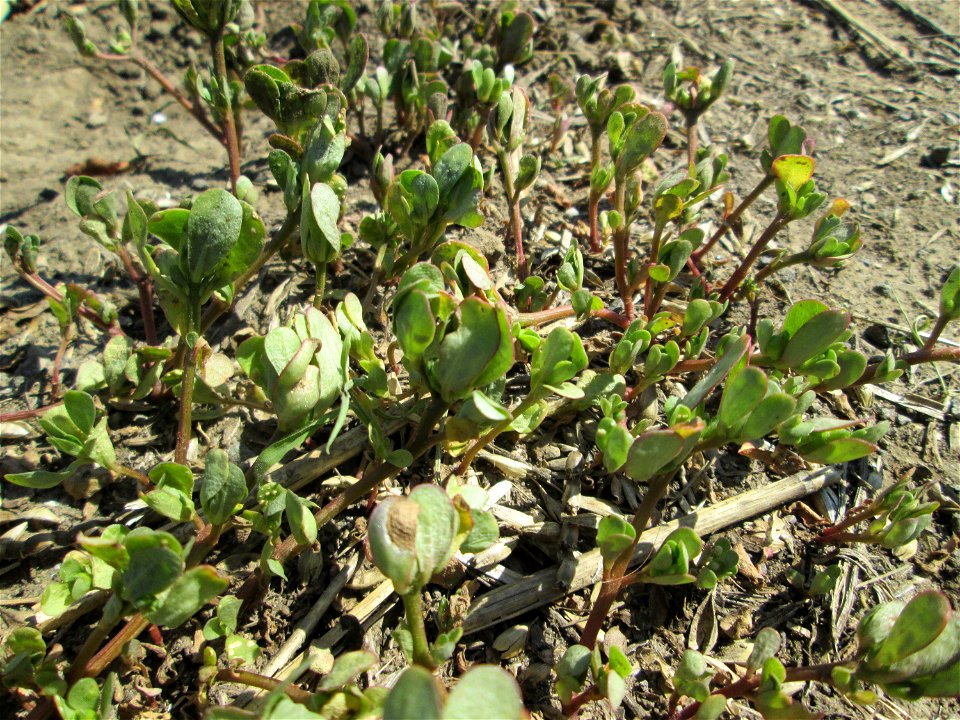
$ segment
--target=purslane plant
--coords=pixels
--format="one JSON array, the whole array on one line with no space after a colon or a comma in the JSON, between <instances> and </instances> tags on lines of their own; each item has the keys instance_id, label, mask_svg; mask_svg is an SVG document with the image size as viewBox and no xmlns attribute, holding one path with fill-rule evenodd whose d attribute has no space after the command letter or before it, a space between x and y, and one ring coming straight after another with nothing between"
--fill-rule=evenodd
<instances>
[{"instance_id":1,"label":"purslane plant","mask_svg":"<svg viewBox=\"0 0 960 720\"><path fill-rule=\"evenodd\" d=\"M95 681L148 625L181 626L226 589L228 578L205 561L222 536L239 527L263 537L259 565L203 626L207 643L224 641L223 659L209 645L203 650L202 697L215 682L240 682L269 692L259 717L459 717L494 694L502 717L523 716L517 683L497 668L471 669L447 695L430 672L452 655L461 631L442 622L432 643L422 610L423 590L457 553L481 550L498 537L483 489L465 480L480 451L506 431L528 435L555 412L595 414L598 467L646 490L633 518L605 517L597 532L604 578L581 638L557 666L557 691L567 714L598 698L620 703L633 667L623 652L602 656L596 640L617 593L638 583L715 585L736 572L736 553L721 539L708 548L686 527L669 534L635 570L635 550L676 473L697 454L770 438L779 453L824 465L854 460L875 452L887 425L820 416L817 394L896 378L907 365L959 356L934 343L959 312L960 269L949 273L928 347L902 357L868 358L852 345L851 315L815 299L794 303L781 318L757 316L764 279L790 265L836 267L861 247L860 230L839 199L815 223L805 251L782 252L755 271L780 229L825 207L804 131L778 115L770 121L761 182L735 209L731 199L716 233L704 243L708 201L728 179L726 156L695 144L697 123L730 82L729 62L713 76L667 68L664 90L688 122L687 163L656 180L651 158L667 134L667 116L637 102L634 89L580 77L576 94L590 133L591 246L598 250L601 225L613 234L615 288L624 312L603 307L604 293L586 289L583 256L575 246L563 253L555 277L523 279L512 308L491 276L487 258L452 235L481 225L485 127L501 165L521 275L524 271L519 200L538 175L541 159L522 148L532 117L528 95L514 84L513 68L533 55L534 19L511 5L484 12L460 45L442 34L458 8L386 2L376 16L387 41L373 49L384 64L365 76L369 47L347 2L312 0L296 33L306 57L281 64L239 62L248 96L277 127L267 161L287 214L268 244L251 182L241 179L230 153L233 193L215 188L161 212L128 194L125 207L91 178L71 178L65 194L85 233L118 255L138 288L146 345L122 332L115 311L83 288L53 288L36 273L37 238L7 227L4 241L18 275L49 298L65 345L75 324L91 321L110 336L99 362L87 363L61 401L39 415L51 446L75 459L65 470L19 473L7 479L36 488L54 487L85 463L136 479L138 496L153 513L138 529L112 524L98 536L81 536L41 601L45 613L62 613L101 591L103 614L70 663L48 650L39 631L17 630L5 644L4 682L46 693L64 716L86 717L111 705L113 680ZM406 620L392 635L413 663L390 693L358 680L376 661L369 653L347 653L324 671L312 691L246 670L257 651L236 629L270 577L286 578L285 563L317 542L329 522L434 449L462 455L444 490L429 481L380 501L370 518L367 547L404 601ZM790 674L767 651L740 681L713 693L695 657L675 680L677 690L703 704L681 716L711 717L733 696L748 697L767 714L791 706L781 687L786 678L823 679L862 698L865 681L900 696L943 695L957 658L942 649L956 640L956 620L940 595L928 593L906 605L882 607L863 621L862 648L855 661ZM233 358L211 346L213 324L244 286L299 231L301 253L316 273L314 307L293 308L276 327L241 342ZM362 97L373 99L378 123L373 149L372 185L383 211L361 218L358 235L376 251L370 299L381 289L389 312L383 353L364 321L369 306L327 283L327 269L348 249L354 262L371 260L340 228L349 195L341 164L353 139L358 150L370 140L347 126L363 116ZM323 501L275 482L267 471L313 434L330 446L347 423L365 425L372 453L350 485ZM140 470L120 463L100 408L109 402L164 401L172 392L181 405L173 460ZM226 70L227 40L239 1L175 0L177 12L209 39L215 66L209 80L192 82L229 148L237 147L240 85ZM203 470L190 467L193 404L251 407L274 416L277 430L258 457L240 460L213 446L200 454ZM915 540L935 509L899 488L833 531L834 538L900 547ZM716 289L706 255L753 201L774 186L778 210L725 283ZM408 147L424 133L425 169L404 168L405 153L381 154L385 102L392 100ZM572 317L612 322L622 333L614 345L587 353L578 325L538 333L540 324ZM156 299L176 337L161 338L147 326ZM728 307L745 297L754 317L742 326L723 320ZM156 517L193 526L180 537L147 526ZM414 429L405 440L385 428L389 410ZM807 594L829 591L834 570L820 572ZM662 412L640 414L658 389L665 389ZM527 383L504 382L518 362L528 371ZM635 248L633 230L650 228L650 247ZM601 217L598 206L612 183L613 207ZM210 717L246 716L237 708L211 709ZM686 388L665 380L696 373ZM872 521L864 533L846 533L859 521ZM910 624L924 629L917 641L907 636ZM562 292L571 304L553 307ZM127 17L137 3L122 2Z\"/></svg>"},{"instance_id":2,"label":"purslane plant","mask_svg":"<svg viewBox=\"0 0 960 720\"><path fill-rule=\"evenodd\" d=\"M868 688L876 685L892 696L907 699L956 696L960 689L960 622L945 595L934 590L918 593L910 601L894 600L876 606L861 619L857 629L858 651L851 659L809 666L785 667L775 656L782 642L779 633L770 627L760 630L742 677L722 687L711 689L712 670L701 653L691 650L686 651L675 674L672 705L685 696L695 701L672 715L673 720L720 718L731 698L747 698L765 719L823 717L808 710L785 692L784 683L810 681L830 686L854 702L866 705L876 702L879 696Z\"/></svg>"}]
</instances>

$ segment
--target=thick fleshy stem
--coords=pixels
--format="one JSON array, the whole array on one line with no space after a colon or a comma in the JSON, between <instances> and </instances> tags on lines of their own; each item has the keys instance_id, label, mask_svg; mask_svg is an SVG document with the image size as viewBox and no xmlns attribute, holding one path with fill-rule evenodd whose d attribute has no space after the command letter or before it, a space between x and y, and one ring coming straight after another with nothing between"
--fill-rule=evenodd
<instances>
[{"instance_id":1,"label":"thick fleshy stem","mask_svg":"<svg viewBox=\"0 0 960 720\"><path fill-rule=\"evenodd\" d=\"M574 317L577 313L573 306L568 304L530 313L518 313L515 317L522 327L535 327L570 317ZM623 329L629 328L630 322L624 315L605 308L590 310L590 316L605 320Z\"/></svg>"},{"instance_id":2,"label":"thick fleshy stem","mask_svg":"<svg viewBox=\"0 0 960 720\"><path fill-rule=\"evenodd\" d=\"M832 673L835 668L851 665L848 660L802 667L787 668L784 683L799 682L818 682L832 685ZM727 698L748 697L754 694L760 685L761 677L760 673L753 673L713 692ZM689 720L695 717L702 703L695 702L685 708L676 712L671 716L671 720Z\"/></svg>"},{"instance_id":3,"label":"thick fleshy stem","mask_svg":"<svg viewBox=\"0 0 960 720\"><path fill-rule=\"evenodd\" d=\"M164 91L193 116L204 129L220 143L225 146L227 144L223 130L210 121L201 105L193 103L183 92L179 90L167 76L147 59L138 55L121 55L105 53L97 53L94 57L101 60L111 62L131 62L138 66L163 87Z\"/></svg>"},{"instance_id":4,"label":"thick fleshy stem","mask_svg":"<svg viewBox=\"0 0 960 720\"><path fill-rule=\"evenodd\" d=\"M523 245L522 234L523 223L520 206L520 200L513 191L513 178L507 179L508 175L504 174L504 182L507 188L508 198L511 198L510 203L510 212L509 229L513 238L517 260L517 273L518 277L522 282L528 275L528 267Z\"/></svg>"},{"instance_id":5,"label":"thick fleshy stem","mask_svg":"<svg viewBox=\"0 0 960 720\"><path fill-rule=\"evenodd\" d=\"M767 174L727 217L723 219L718 228L707 242L692 254L691 261L696 266L699 262L713 247L725 233L756 200L774 181L774 176Z\"/></svg>"},{"instance_id":6,"label":"thick fleshy stem","mask_svg":"<svg viewBox=\"0 0 960 720\"><path fill-rule=\"evenodd\" d=\"M308 704L313 696L310 692L294 685L286 684L276 679L245 670L226 668L218 671L216 675L216 681L227 683L238 683L270 692L281 690L294 702L304 705Z\"/></svg>"},{"instance_id":7,"label":"thick fleshy stem","mask_svg":"<svg viewBox=\"0 0 960 720\"><path fill-rule=\"evenodd\" d=\"M592 608L586 624L580 638L580 644L592 649L596 642L600 630L609 612L621 589L626 584L625 579L638 544L640 536L651 520L659 502L666 493L674 473L665 473L651 478L648 490L634 516L632 524L636 532L632 544L616 558L609 572L605 572L598 597Z\"/></svg>"},{"instance_id":8,"label":"thick fleshy stem","mask_svg":"<svg viewBox=\"0 0 960 720\"><path fill-rule=\"evenodd\" d=\"M64 299L63 294L36 273L24 269L19 262L14 262L14 269L20 277L32 287L53 300L62 303ZM78 311L79 315L91 321L99 328L112 336L125 334L116 319L110 322L105 321L93 310L82 303Z\"/></svg>"},{"instance_id":9,"label":"thick fleshy stem","mask_svg":"<svg viewBox=\"0 0 960 720\"><path fill-rule=\"evenodd\" d=\"M600 253L602 249L599 231L599 205L602 195L602 191L595 191L591 188L589 199L588 210L591 252ZM600 167L602 159L601 155L602 149L601 143L602 133L599 129L595 130L591 127L591 175Z\"/></svg>"},{"instance_id":10,"label":"thick fleshy stem","mask_svg":"<svg viewBox=\"0 0 960 720\"><path fill-rule=\"evenodd\" d=\"M197 365L197 358L199 350L199 343L191 349L187 348L184 357L183 373L181 380L180 407L180 414L178 423L177 438L174 461L179 464L186 464L188 449L192 434L192 401Z\"/></svg>"},{"instance_id":11,"label":"thick fleshy stem","mask_svg":"<svg viewBox=\"0 0 960 720\"><path fill-rule=\"evenodd\" d=\"M576 718L581 708L589 702L604 700L604 696L595 684L591 684L587 689L580 693L573 696L569 702L562 704L561 711L567 718Z\"/></svg>"},{"instance_id":12,"label":"thick fleshy stem","mask_svg":"<svg viewBox=\"0 0 960 720\"><path fill-rule=\"evenodd\" d=\"M241 173L240 165L241 161L235 114L235 103L231 93L225 57L223 28L216 35L211 38L211 50L214 64L214 68L221 91L223 95L225 107L222 108L223 122L223 136L228 155L230 169L231 189L236 194L238 180Z\"/></svg>"},{"instance_id":13,"label":"thick fleshy stem","mask_svg":"<svg viewBox=\"0 0 960 720\"><path fill-rule=\"evenodd\" d=\"M789 223L790 219L788 216L778 213L756 241L748 254L737 268L733 274L724 285L720 292L720 301L724 302L729 300L746 277L753 265L776 234Z\"/></svg>"},{"instance_id":14,"label":"thick fleshy stem","mask_svg":"<svg viewBox=\"0 0 960 720\"><path fill-rule=\"evenodd\" d=\"M432 670L436 668L436 664L430 652L425 627L420 589L416 588L410 592L401 595L404 607L407 628L411 634L413 647L413 662L426 668Z\"/></svg>"},{"instance_id":15,"label":"thick fleshy stem","mask_svg":"<svg viewBox=\"0 0 960 720\"><path fill-rule=\"evenodd\" d=\"M137 269L130 255L122 244L117 244L117 253L121 259L128 274L133 282L137 285L145 338L148 345L156 346L158 342L153 303L153 287L149 278Z\"/></svg>"},{"instance_id":16,"label":"thick fleshy stem","mask_svg":"<svg viewBox=\"0 0 960 720\"><path fill-rule=\"evenodd\" d=\"M948 317L944 315L939 315L924 345L924 350L932 350L949 321Z\"/></svg>"}]
</instances>

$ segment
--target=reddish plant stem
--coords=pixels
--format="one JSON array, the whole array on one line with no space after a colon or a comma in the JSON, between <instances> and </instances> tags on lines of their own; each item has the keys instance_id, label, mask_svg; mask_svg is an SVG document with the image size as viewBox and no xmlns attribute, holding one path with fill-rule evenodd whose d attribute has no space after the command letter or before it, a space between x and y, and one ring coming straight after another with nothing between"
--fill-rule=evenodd
<instances>
[{"instance_id":1,"label":"reddish plant stem","mask_svg":"<svg viewBox=\"0 0 960 720\"><path fill-rule=\"evenodd\" d=\"M70 680L71 684L84 677L98 677L121 653L126 644L137 637L150 623L142 614L138 613L131 617L121 630L88 661L83 664L75 663L75 669L71 669Z\"/></svg>"},{"instance_id":2,"label":"reddish plant stem","mask_svg":"<svg viewBox=\"0 0 960 720\"><path fill-rule=\"evenodd\" d=\"M562 705L561 712L568 718L576 718L580 710L583 706L589 702L601 700L605 698L596 685L591 685L589 688L571 698L570 702Z\"/></svg>"},{"instance_id":3,"label":"reddish plant stem","mask_svg":"<svg viewBox=\"0 0 960 720\"><path fill-rule=\"evenodd\" d=\"M216 681L227 683L237 683L271 692L282 689L289 698L295 702L305 705L310 701L313 695L308 691L293 685L285 685L280 681L254 672L227 668L219 670L216 675Z\"/></svg>"},{"instance_id":4,"label":"reddish plant stem","mask_svg":"<svg viewBox=\"0 0 960 720\"><path fill-rule=\"evenodd\" d=\"M130 255L122 244L117 244L117 252L125 267L128 274L138 288L139 298L146 342L152 346L158 345L153 304L153 288L150 279L136 268Z\"/></svg>"},{"instance_id":5,"label":"reddish plant stem","mask_svg":"<svg viewBox=\"0 0 960 720\"><path fill-rule=\"evenodd\" d=\"M528 274L528 268L523 246L522 234L523 224L520 206L520 197L515 188L515 180L508 159L508 151L498 153L499 162L501 167L505 192L509 206L510 213L508 231L508 235L512 235L517 259L517 273L520 280L524 280Z\"/></svg>"},{"instance_id":6,"label":"reddish plant stem","mask_svg":"<svg viewBox=\"0 0 960 720\"><path fill-rule=\"evenodd\" d=\"M241 162L236 120L234 113L235 103L231 94L225 56L223 30L222 28L211 40L211 52L213 57L214 69L224 97L225 106L222 110L223 118L223 139L227 150L230 170L231 188L236 195L237 183L241 173L240 162Z\"/></svg>"},{"instance_id":7,"label":"reddish plant stem","mask_svg":"<svg viewBox=\"0 0 960 720\"><path fill-rule=\"evenodd\" d=\"M599 205L602 192L591 189L589 197L588 211L590 235L590 242L591 252L600 253L602 249L599 232ZM602 159L601 155L602 149L601 145L602 131L591 128L591 174L600 167Z\"/></svg>"},{"instance_id":8,"label":"reddish plant stem","mask_svg":"<svg viewBox=\"0 0 960 720\"><path fill-rule=\"evenodd\" d=\"M576 312L572 306L568 304L532 313L517 313L516 318L522 327L531 327L538 326L566 318L576 316ZM624 315L605 308L590 311L590 315L607 321L623 329L629 328L630 322Z\"/></svg>"},{"instance_id":9,"label":"reddish plant stem","mask_svg":"<svg viewBox=\"0 0 960 720\"><path fill-rule=\"evenodd\" d=\"M15 270L20 277L32 287L51 299L62 303L64 298L60 292L36 273L25 270L19 263L15 263ZM112 336L125 334L119 325L118 321L106 322L95 312L81 303L78 312L81 316L89 320L99 328Z\"/></svg>"},{"instance_id":10,"label":"reddish plant stem","mask_svg":"<svg viewBox=\"0 0 960 720\"><path fill-rule=\"evenodd\" d=\"M960 363L960 348L946 347L934 347L929 349L923 348L898 358L897 363L902 362L909 366L917 365L929 362L941 362ZM869 383L873 380L882 363L878 362L869 364L864 373L853 385L857 386Z\"/></svg>"},{"instance_id":11,"label":"reddish plant stem","mask_svg":"<svg viewBox=\"0 0 960 720\"><path fill-rule=\"evenodd\" d=\"M51 395L50 400L53 402L59 399L61 386L61 374L63 359L71 338L70 327L66 331L61 334L60 340L51 373Z\"/></svg>"},{"instance_id":12,"label":"reddish plant stem","mask_svg":"<svg viewBox=\"0 0 960 720\"><path fill-rule=\"evenodd\" d=\"M631 322L635 316L632 292L626 276L627 257L629 245L630 224L626 218L625 205L626 178L616 178L615 206L621 217L621 224L614 233L615 273L616 286L624 306L624 315Z\"/></svg>"},{"instance_id":13,"label":"reddish plant stem","mask_svg":"<svg viewBox=\"0 0 960 720\"><path fill-rule=\"evenodd\" d=\"M707 254L726 232L740 217L743 213L774 181L774 175L766 175L756 186L727 217L723 219L716 231L707 242L692 254L691 259L698 265L703 256Z\"/></svg>"},{"instance_id":14,"label":"reddish plant stem","mask_svg":"<svg viewBox=\"0 0 960 720\"><path fill-rule=\"evenodd\" d=\"M778 213L756 241L750 251L720 291L720 302L728 301L744 280L755 262L776 234L789 222L788 218Z\"/></svg>"},{"instance_id":15,"label":"reddish plant stem","mask_svg":"<svg viewBox=\"0 0 960 720\"><path fill-rule=\"evenodd\" d=\"M0 414L0 422L8 422L29 419L45 413L47 411L63 404L62 400L40 407Z\"/></svg>"},{"instance_id":16,"label":"reddish plant stem","mask_svg":"<svg viewBox=\"0 0 960 720\"><path fill-rule=\"evenodd\" d=\"M170 96L196 119L204 129L226 148L227 144L224 131L209 120L202 106L198 103L194 103L169 80L164 73L144 57L137 55L120 55L105 53L97 53L94 57L101 60L111 62L131 62L138 66L154 79L164 90Z\"/></svg>"},{"instance_id":17,"label":"reddish plant stem","mask_svg":"<svg viewBox=\"0 0 960 720\"><path fill-rule=\"evenodd\" d=\"M691 112L685 114L687 142L687 152L689 176L692 178L696 177L696 154L698 147L698 134L697 125L699 114Z\"/></svg>"},{"instance_id":18,"label":"reddish plant stem","mask_svg":"<svg viewBox=\"0 0 960 720\"><path fill-rule=\"evenodd\" d=\"M932 350L949 321L949 319L944 315L939 315L933 327L930 332L930 334L923 347L924 350Z\"/></svg>"},{"instance_id":19,"label":"reddish plant stem","mask_svg":"<svg viewBox=\"0 0 960 720\"><path fill-rule=\"evenodd\" d=\"M663 223L657 223L655 227L651 244L650 256L648 268L657 263L660 250L661 240L664 227ZM645 313L647 318L651 318L653 314L653 309L652 311L654 296L653 290L654 280L648 275L645 280L645 288L643 300Z\"/></svg>"},{"instance_id":20,"label":"reddish plant stem","mask_svg":"<svg viewBox=\"0 0 960 720\"><path fill-rule=\"evenodd\" d=\"M832 672L835 668L850 665L849 661L839 661L803 667L786 668L786 674L785 683L796 682L817 682L832 684ZM760 673L753 673L713 692L727 698L748 697L754 694L759 687L761 678ZM695 716L700 707L701 703L695 702L685 708L676 712L671 716L671 720L689 720Z\"/></svg>"},{"instance_id":21,"label":"reddish plant stem","mask_svg":"<svg viewBox=\"0 0 960 720\"><path fill-rule=\"evenodd\" d=\"M673 473L666 473L652 477L648 491L636 512L632 522L636 534L631 545L618 556L609 572L605 572L598 597L592 608L586 624L580 638L580 644L591 649L595 646L598 634L609 612L621 589L625 585L624 580L639 542L640 536L649 523L659 502L666 493Z\"/></svg>"},{"instance_id":22,"label":"reddish plant stem","mask_svg":"<svg viewBox=\"0 0 960 720\"><path fill-rule=\"evenodd\" d=\"M529 275L528 268L522 240L522 219L519 198L510 205L510 220L509 227L513 237L517 259L517 270L518 278L522 281Z\"/></svg>"},{"instance_id":23,"label":"reddish plant stem","mask_svg":"<svg viewBox=\"0 0 960 720\"><path fill-rule=\"evenodd\" d=\"M181 381L180 408L180 414L178 423L177 438L174 462L185 466L187 459L187 453L192 434L192 398L196 373L199 344L192 349L187 348Z\"/></svg>"}]
</instances>

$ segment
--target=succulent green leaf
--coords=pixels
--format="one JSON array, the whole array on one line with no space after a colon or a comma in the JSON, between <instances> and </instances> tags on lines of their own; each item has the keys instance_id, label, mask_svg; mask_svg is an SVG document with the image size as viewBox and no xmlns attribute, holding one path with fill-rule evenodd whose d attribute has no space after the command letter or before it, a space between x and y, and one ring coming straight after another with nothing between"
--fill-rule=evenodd
<instances>
[{"instance_id":1,"label":"succulent green leaf","mask_svg":"<svg viewBox=\"0 0 960 720\"><path fill-rule=\"evenodd\" d=\"M763 371L754 367L747 367L728 379L722 396L718 415L721 425L730 428L736 427L746 420L763 399L767 391L767 378Z\"/></svg>"},{"instance_id":2,"label":"succulent green leaf","mask_svg":"<svg viewBox=\"0 0 960 720\"><path fill-rule=\"evenodd\" d=\"M520 720L526 716L519 687L515 679L502 668L488 665L479 665L472 668L460 678L451 691L443 708L441 717L445 720L473 720L477 717L479 708L483 708L483 714L488 717L506 720ZM424 715L414 715L420 719Z\"/></svg>"},{"instance_id":3,"label":"succulent green leaf","mask_svg":"<svg viewBox=\"0 0 960 720\"><path fill-rule=\"evenodd\" d=\"M936 591L929 591L918 594L905 606L886 637L870 658L871 665L882 667L891 665L898 662L930 645L946 627L951 614L950 604L945 595Z\"/></svg>"},{"instance_id":4,"label":"succulent green leaf","mask_svg":"<svg viewBox=\"0 0 960 720\"><path fill-rule=\"evenodd\" d=\"M170 587L180 575L183 570L182 549L174 537L167 533L140 528L130 531L123 544L129 556L129 563L122 574L123 591L125 596L137 606Z\"/></svg>"},{"instance_id":5,"label":"succulent green leaf","mask_svg":"<svg viewBox=\"0 0 960 720\"><path fill-rule=\"evenodd\" d=\"M186 228L186 236L181 251L181 266L186 276L194 283L198 283L212 274L231 252L239 239L243 220L243 208L239 200L225 190L216 188L202 193L195 199L191 208Z\"/></svg>"},{"instance_id":6,"label":"succulent green leaf","mask_svg":"<svg viewBox=\"0 0 960 720\"><path fill-rule=\"evenodd\" d=\"M85 217L94 213L94 206L97 196L103 188L100 182L93 178L83 175L78 176L71 176L68 180L65 187L65 201L71 211L79 217Z\"/></svg>"},{"instance_id":7,"label":"succulent green leaf","mask_svg":"<svg viewBox=\"0 0 960 720\"><path fill-rule=\"evenodd\" d=\"M631 544L636 536L636 531L632 525L620 516L612 515L602 518L599 524L597 534L597 544L606 567L610 567L613 563Z\"/></svg>"},{"instance_id":8,"label":"succulent green leaf","mask_svg":"<svg viewBox=\"0 0 960 720\"><path fill-rule=\"evenodd\" d=\"M795 399L787 393L772 393L762 400L750 415L747 421L740 429L738 433L738 439L744 441L755 440L764 437L795 413L797 404Z\"/></svg>"},{"instance_id":9,"label":"succulent green leaf","mask_svg":"<svg viewBox=\"0 0 960 720\"><path fill-rule=\"evenodd\" d=\"M723 353L719 356L715 364L687 394L680 403L685 406L692 409L697 407L706 397L729 373L743 359L750 345L750 336L743 335L736 338L725 346Z\"/></svg>"},{"instance_id":10,"label":"succulent green leaf","mask_svg":"<svg viewBox=\"0 0 960 720\"><path fill-rule=\"evenodd\" d=\"M850 437L840 437L809 449L802 449L801 454L804 459L826 465L853 461L871 454L877 450L876 445L860 438Z\"/></svg>"},{"instance_id":11,"label":"succulent green leaf","mask_svg":"<svg viewBox=\"0 0 960 720\"><path fill-rule=\"evenodd\" d=\"M815 164L813 158L803 155L783 155L773 160L772 167L772 173L781 181L795 191L799 190L813 175Z\"/></svg>"},{"instance_id":12,"label":"succulent green leaf","mask_svg":"<svg viewBox=\"0 0 960 720\"><path fill-rule=\"evenodd\" d=\"M957 320L960 316L960 265L955 265L949 274L941 290L939 311L941 316L950 321Z\"/></svg>"},{"instance_id":13,"label":"succulent green leaf","mask_svg":"<svg viewBox=\"0 0 960 720\"><path fill-rule=\"evenodd\" d=\"M383 720L408 720L413 717L422 720L441 720L441 688L431 672L420 666L415 665L408 668L403 672L384 702L383 711Z\"/></svg>"},{"instance_id":14,"label":"succulent green leaf","mask_svg":"<svg viewBox=\"0 0 960 720\"><path fill-rule=\"evenodd\" d=\"M509 324L502 309L472 296L463 301L458 309L459 327L444 337L439 347L438 358L433 367L433 373L442 397L448 402L463 397L475 388L484 386L505 374L514 362L512 342Z\"/></svg>"},{"instance_id":15,"label":"succulent green leaf","mask_svg":"<svg viewBox=\"0 0 960 720\"><path fill-rule=\"evenodd\" d=\"M626 463L622 469L630 478L637 482L643 482L657 474L660 470L677 457L684 445L684 438L672 430L654 430L646 432L637 437L631 446Z\"/></svg>"},{"instance_id":16,"label":"succulent green leaf","mask_svg":"<svg viewBox=\"0 0 960 720\"><path fill-rule=\"evenodd\" d=\"M667 128L666 118L660 112L650 112L628 127L623 138L623 149L617 161L617 172L622 178L639 168L644 159L654 152L664 138Z\"/></svg>"},{"instance_id":17,"label":"succulent green leaf","mask_svg":"<svg viewBox=\"0 0 960 720\"><path fill-rule=\"evenodd\" d=\"M146 617L155 624L172 628L180 626L198 612L201 608L227 588L229 584L228 578L220 575L212 566L203 565L190 569L175 581L160 604L156 609L146 613Z\"/></svg>"},{"instance_id":18,"label":"succulent green leaf","mask_svg":"<svg viewBox=\"0 0 960 720\"><path fill-rule=\"evenodd\" d=\"M800 328L793 333L778 360L779 365L792 368L798 367L808 360L818 355L835 342L846 330L850 322L850 314L835 310L825 310L806 321Z\"/></svg>"}]
</instances>

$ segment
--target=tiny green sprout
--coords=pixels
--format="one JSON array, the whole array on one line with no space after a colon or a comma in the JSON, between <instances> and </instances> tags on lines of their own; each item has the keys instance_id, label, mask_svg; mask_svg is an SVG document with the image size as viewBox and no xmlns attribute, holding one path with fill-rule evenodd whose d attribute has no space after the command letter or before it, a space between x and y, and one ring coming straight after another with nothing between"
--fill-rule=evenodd
<instances>
[{"instance_id":1,"label":"tiny green sprout","mask_svg":"<svg viewBox=\"0 0 960 720\"><path fill-rule=\"evenodd\" d=\"M663 84L666 98L686 115L692 115L695 121L719 98L728 87L733 74L734 60L726 60L712 75L707 76L698 68L692 66L679 71L672 61L663 70Z\"/></svg>"},{"instance_id":2,"label":"tiny green sprout","mask_svg":"<svg viewBox=\"0 0 960 720\"><path fill-rule=\"evenodd\" d=\"M702 542L695 532L688 528L678 528L668 536L650 562L641 573L640 578L643 582L665 585L676 585L694 582L698 579L690 571L696 557L700 554L702 547Z\"/></svg>"},{"instance_id":3,"label":"tiny green sprout","mask_svg":"<svg viewBox=\"0 0 960 720\"><path fill-rule=\"evenodd\" d=\"M733 549L731 542L725 538L720 538L713 543L708 553L704 552L698 565L698 570L696 582L698 587L704 589L714 589L722 579L734 576L737 572L739 564L739 556Z\"/></svg>"},{"instance_id":4,"label":"tiny green sprout","mask_svg":"<svg viewBox=\"0 0 960 720\"><path fill-rule=\"evenodd\" d=\"M674 699L684 696L692 698L703 704L710 696L710 685L715 672L707 663L706 658L703 654L694 650L686 649L682 656L673 677Z\"/></svg>"},{"instance_id":5,"label":"tiny green sprout","mask_svg":"<svg viewBox=\"0 0 960 720\"><path fill-rule=\"evenodd\" d=\"M817 571L807 584L802 573L794 569L788 570L786 577L791 586L802 592L811 599L830 595L835 589L842 572L840 564L834 564L821 571Z\"/></svg>"},{"instance_id":6,"label":"tiny green sprout","mask_svg":"<svg viewBox=\"0 0 960 720\"><path fill-rule=\"evenodd\" d=\"M626 693L626 680L633 672L633 666L620 648L612 645L609 650L608 662L603 664L599 648L590 649L582 645L571 645L554 669L557 676L555 687L560 698L563 711L567 716L575 716L580 708L588 702L606 699L615 711L619 707Z\"/></svg>"},{"instance_id":7,"label":"tiny green sprout","mask_svg":"<svg viewBox=\"0 0 960 720\"><path fill-rule=\"evenodd\" d=\"M204 640L210 643L223 637L224 641L224 650L228 660L231 664L252 665L259 656L261 651L256 642L236 633L242 601L233 595L224 595L218 602L215 615L207 621L202 630Z\"/></svg>"},{"instance_id":8,"label":"tiny green sprout","mask_svg":"<svg viewBox=\"0 0 960 720\"><path fill-rule=\"evenodd\" d=\"M687 130L688 170L691 177L697 176L697 124L700 118L721 96L729 85L733 74L734 62L728 58L711 76L704 75L698 67L689 67L679 71L672 61L664 68L662 76L665 95L668 101L683 114Z\"/></svg>"},{"instance_id":9,"label":"tiny green sprout","mask_svg":"<svg viewBox=\"0 0 960 720\"><path fill-rule=\"evenodd\" d=\"M841 522L822 531L817 540L827 543L855 542L878 545L894 550L899 555L910 555L915 548L917 539L932 522L934 513L940 505L936 502L921 502L926 487L911 490L907 488L908 479L897 483L879 497L863 507L850 512ZM867 521L866 531L857 532L850 530L856 525Z\"/></svg>"}]
</instances>

